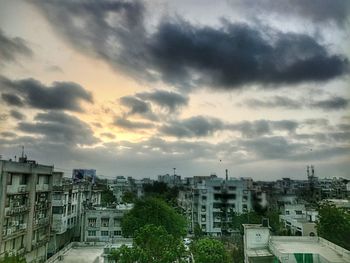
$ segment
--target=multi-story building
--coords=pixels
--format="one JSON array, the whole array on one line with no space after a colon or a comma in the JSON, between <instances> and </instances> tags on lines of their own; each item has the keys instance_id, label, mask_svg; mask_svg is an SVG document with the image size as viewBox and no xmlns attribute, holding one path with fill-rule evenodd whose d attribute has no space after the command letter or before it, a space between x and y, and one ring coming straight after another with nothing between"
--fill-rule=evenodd
<instances>
[{"instance_id":1,"label":"multi-story building","mask_svg":"<svg viewBox=\"0 0 350 263\"><path fill-rule=\"evenodd\" d=\"M167 174L163 175L158 175L158 181L167 184L167 186L172 187L176 186L180 186L182 182L181 180L181 176L179 175L174 174L172 175Z\"/></svg>"},{"instance_id":2,"label":"multi-story building","mask_svg":"<svg viewBox=\"0 0 350 263\"><path fill-rule=\"evenodd\" d=\"M83 221L83 214L86 207L99 206L101 203L101 190L99 189L90 182L73 182L71 178L64 178L62 172L54 172L53 179L52 208L53 219L52 224L52 233L49 248L49 252L51 255L73 240L80 240L82 219Z\"/></svg>"},{"instance_id":3,"label":"multi-story building","mask_svg":"<svg viewBox=\"0 0 350 263\"><path fill-rule=\"evenodd\" d=\"M84 213L84 217L83 222L82 229L81 242L108 242L113 243L122 238L121 220L125 212L129 211L133 207L130 203L129 205L119 205L115 208L93 208L87 209Z\"/></svg>"},{"instance_id":4,"label":"multi-story building","mask_svg":"<svg viewBox=\"0 0 350 263\"><path fill-rule=\"evenodd\" d=\"M285 228L290 231L290 234L298 236L316 236L317 234L315 221L317 220L318 216L318 212L313 209L306 209L304 204L296 204L294 205L285 205L283 213L280 217L280 221L284 224Z\"/></svg>"},{"instance_id":5,"label":"multi-story building","mask_svg":"<svg viewBox=\"0 0 350 263\"><path fill-rule=\"evenodd\" d=\"M52 180L53 166L40 165L33 161L29 160L25 157L21 157L18 162L0 160L0 256L1 258L6 253L24 255L28 263L37 262L45 262L47 253L47 245L50 235L51 209L51 202Z\"/></svg>"},{"instance_id":6,"label":"multi-story building","mask_svg":"<svg viewBox=\"0 0 350 263\"><path fill-rule=\"evenodd\" d=\"M225 179L214 177L208 177L194 185L186 191L181 191L178 200L179 204L188 218L190 223L189 228L190 231L194 231L196 225L200 227L205 234L213 236L229 235L232 230L229 226L231 222L233 213L243 213L252 210L252 198L249 180L241 179L227 178Z\"/></svg>"}]
</instances>

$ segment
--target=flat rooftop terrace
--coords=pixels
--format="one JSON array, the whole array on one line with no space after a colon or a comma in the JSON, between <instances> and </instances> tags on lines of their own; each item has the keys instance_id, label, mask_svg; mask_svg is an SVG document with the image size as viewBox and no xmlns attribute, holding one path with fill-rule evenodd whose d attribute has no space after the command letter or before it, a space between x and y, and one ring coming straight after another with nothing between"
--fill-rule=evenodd
<instances>
[{"instance_id":1,"label":"flat rooftop terrace","mask_svg":"<svg viewBox=\"0 0 350 263\"><path fill-rule=\"evenodd\" d=\"M62 262L69 263L103 263L103 256L102 258L103 251L103 247L72 247L72 248L67 251L67 252L63 254L63 258Z\"/></svg>"},{"instance_id":2,"label":"flat rooftop terrace","mask_svg":"<svg viewBox=\"0 0 350 263\"><path fill-rule=\"evenodd\" d=\"M317 254L321 257L329 262L350 263L350 253L349 251L334 244L324 239L317 237L286 237L272 236L270 240L269 248L273 251L275 255L301 253Z\"/></svg>"}]
</instances>

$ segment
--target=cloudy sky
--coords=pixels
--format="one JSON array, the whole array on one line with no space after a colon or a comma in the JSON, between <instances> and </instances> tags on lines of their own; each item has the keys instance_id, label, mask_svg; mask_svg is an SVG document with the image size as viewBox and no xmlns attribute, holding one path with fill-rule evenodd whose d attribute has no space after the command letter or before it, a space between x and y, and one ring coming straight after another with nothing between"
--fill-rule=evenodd
<instances>
[{"instance_id":1,"label":"cloudy sky","mask_svg":"<svg viewBox=\"0 0 350 263\"><path fill-rule=\"evenodd\" d=\"M140 177L154 177L159 174L172 173L174 166L182 176L207 175L215 173L222 177L226 167L232 177L251 177L256 180L272 180L283 177L305 178L306 165L313 164L319 177L341 176L350 179L350 91L350 0L280 0L221 0L147 0L143 1L95 0L0 0L0 154L7 159L20 155L22 144L28 157L45 164L51 164L70 176L72 168L96 168L98 174L111 178L117 175Z\"/></svg>"}]
</instances>

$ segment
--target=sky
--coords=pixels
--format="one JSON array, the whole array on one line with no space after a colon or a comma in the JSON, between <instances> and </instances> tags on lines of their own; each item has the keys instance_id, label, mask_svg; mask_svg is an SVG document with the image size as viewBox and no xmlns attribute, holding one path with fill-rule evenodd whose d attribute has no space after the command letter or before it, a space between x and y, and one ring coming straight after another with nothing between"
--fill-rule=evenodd
<instances>
[{"instance_id":1,"label":"sky","mask_svg":"<svg viewBox=\"0 0 350 263\"><path fill-rule=\"evenodd\" d=\"M306 165L314 165L317 177L341 177L350 179L350 63L350 0L280 0L223 0L219 1L199 0L146 0L142 1L98 0L0 0L0 153L3 159L19 157L23 146L29 159L50 165L70 176L73 168L95 169L102 178L113 178L120 175L141 178L176 172L184 177L209 175L214 173L223 178L226 168L230 177L250 177L256 180L275 180L284 177L306 180Z\"/></svg>"}]
</instances>

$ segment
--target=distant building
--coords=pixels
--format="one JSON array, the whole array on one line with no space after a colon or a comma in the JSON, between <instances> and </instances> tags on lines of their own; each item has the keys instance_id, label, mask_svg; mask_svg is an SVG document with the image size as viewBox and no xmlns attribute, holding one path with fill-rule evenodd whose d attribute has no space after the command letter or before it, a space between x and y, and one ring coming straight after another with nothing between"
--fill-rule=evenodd
<instances>
[{"instance_id":1,"label":"distant building","mask_svg":"<svg viewBox=\"0 0 350 263\"><path fill-rule=\"evenodd\" d=\"M108 242L113 243L118 241L122 237L121 220L124 214L132 208L132 205L119 205L115 208L95 208L87 209L84 214L82 229L81 242Z\"/></svg>"},{"instance_id":2,"label":"distant building","mask_svg":"<svg viewBox=\"0 0 350 263\"><path fill-rule=\"evenodd\" d=\"M306 209L304 204L297 204L295 205L285 205L284 210L282 215L280 215L280 219L283 223L286 229L290 231L290 234L298 236L316 236L317 234L315 221L317 220L318 214L317 210Z\"/></svg>"},{"instance_id":3,"label":"distant building","mask_svg":"<svg viewBox=\"0 0 350 263\"><path fill-rule=\"evenodd\" d=\"M269 227L255 224L244 224L244 249L245 263L272 263L276 262L287 263L307 263L311 262L320 263L346 263L350 262L350 251L338 246L337 245L319 237L307 237L285 236L271 236L270 234Z\"/></svg>"},{"instance_id":4,"label":"distant building","mask_svg":"<svg viewBox=\"0 0 350 263\"><path fill-rule=\"evenodd\" d=\"M243 179L237 179L231 178L226 180L221 178L213 177L206 177L205 180L202 180L189 189L180 192L178 199L178 203L179 203L190 222L189 229L193 232L196 225L207 235L214 236L229 235L233 230L228 226L232 219L232 213L244 213L252 210L252 197L248 182Z\"/></svg>"},{"instance_id":5,"label":"distant building","mask_svg":"<svg viewBox=\"0 0 350 263\"><path fill-rule=\"evenodd\" d=\"M25 157L21 157L18 162L0 160L0 255L1 258L6 253L24 255L28 263L37 262L45 262L47 253L47 246L50 235L51 209L52 176L53 170L52 166L41 165L29 160Z\"/></svg>"},{"instance_id":6,"label":"distant building","mask_svg":"<svg viewBox=\"0 0 350 263\"><path fill-rule=\"evenodd\" d=\"M170 187L179 186L182 184L181 177L182 176L174 174L172 175L167 174L165 175L158 175L158 182L162 182L166 184Z\"/></svg>"}]
</instances>

